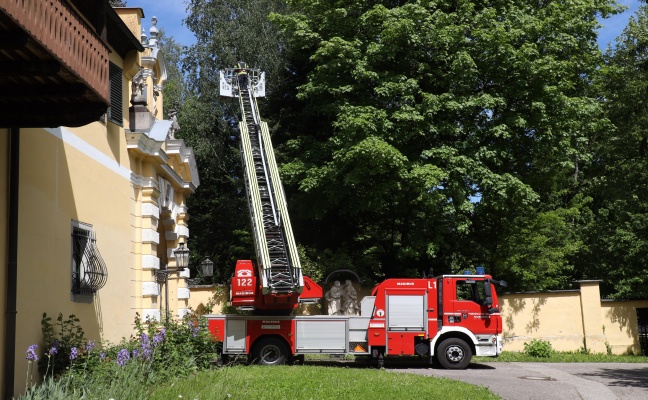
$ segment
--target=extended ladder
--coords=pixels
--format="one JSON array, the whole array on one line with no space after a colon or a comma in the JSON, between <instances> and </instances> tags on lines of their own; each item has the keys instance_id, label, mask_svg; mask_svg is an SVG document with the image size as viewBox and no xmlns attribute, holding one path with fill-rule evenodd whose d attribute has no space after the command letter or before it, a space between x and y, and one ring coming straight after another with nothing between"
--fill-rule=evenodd
<instances>
[{"instance_id":1,"label":"extended ladder","mask_svg":"<svg viewBox=\"0 0 648 400\"><path fill-rule=\"evenodd\" d=\"M220 71L220 95L227 97L238 97L241 110L242 119L239 123L241 153L245 184L255 244L263 294L280 294L301 293L304 286L300 263L288 215L285 197L274 155L267 123L260 120L256 99L265 95L265 74L256 69L246 69L242 79L234 68Z\"/></svg>"}]
</instances>

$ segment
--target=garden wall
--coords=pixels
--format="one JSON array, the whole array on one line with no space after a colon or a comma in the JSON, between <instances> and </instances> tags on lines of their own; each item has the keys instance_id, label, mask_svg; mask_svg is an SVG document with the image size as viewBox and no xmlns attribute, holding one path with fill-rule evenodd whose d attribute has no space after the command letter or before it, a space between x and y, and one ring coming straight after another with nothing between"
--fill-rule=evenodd
<instances>
[{"instance_id":1,"label":"garden wall","mask_svg":"<svg viewBox=\"0 0 648 400\"><path fill-rule=\"evenodd\" d=\"M504 327L505 351L523 351L525 342L535 339L548 340L556 351L575 351L583 349L600 353L610 352L614 354L642 354L641 350L637 309L648 309L648 300L616 301L600 300L599 281L578 281L580 288L575 290L537 293L517 293L500 295L500 300Z\"/></svg>"}]
</instances>

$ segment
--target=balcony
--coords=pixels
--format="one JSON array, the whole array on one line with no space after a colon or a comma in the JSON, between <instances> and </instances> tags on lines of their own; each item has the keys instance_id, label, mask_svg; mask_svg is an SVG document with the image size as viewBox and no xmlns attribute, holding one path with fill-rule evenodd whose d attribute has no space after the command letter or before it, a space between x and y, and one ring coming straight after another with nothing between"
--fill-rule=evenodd
<instances>
[{"instance_id":1,"label":"balcony","mask_svg":"<svg viewBox=\"0 0 648 400\"><path fill-rule=\"evenodd\" d=\"M98 120L109 106L109 64L108 31L111 21L118 17L105 0L0 0L0 127L35 127L80 126Z\"/></svg>"}]
</instances>

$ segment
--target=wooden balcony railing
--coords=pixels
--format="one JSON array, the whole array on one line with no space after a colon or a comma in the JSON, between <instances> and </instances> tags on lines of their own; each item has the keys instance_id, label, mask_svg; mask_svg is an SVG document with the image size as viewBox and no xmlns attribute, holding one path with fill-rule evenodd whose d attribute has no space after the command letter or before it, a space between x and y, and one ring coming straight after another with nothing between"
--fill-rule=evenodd
<instances>
[{"instance_id":1,"label":"wooden balcony railing","mask_svg":"<svg viewBox=\"0 0 648 400\"><path fill-rule=\"evenodd\" d=\"M83 81L107 104L109 103L109 52L107 47L88 25L72 10L61 0L2 0L1 8L19 25L29 32L33 38L45 48L73 74Z\"/></svg>"}]
</instances>

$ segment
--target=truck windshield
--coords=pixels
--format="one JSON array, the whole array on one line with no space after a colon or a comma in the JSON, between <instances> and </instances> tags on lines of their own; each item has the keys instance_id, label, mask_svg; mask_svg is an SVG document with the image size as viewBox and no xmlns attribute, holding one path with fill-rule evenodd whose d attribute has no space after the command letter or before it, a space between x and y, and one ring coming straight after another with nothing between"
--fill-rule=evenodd
<instances>
[{"instance_id":1,"label":"truck windshield","mask_svg":"<svg viewBox=\"0 0 648 400\"><path fill-rule=\"evenodd\" d=\"M486 297L484 286L485 282L483 281L476 281L472 280L468 281L464 280L458 280L456 283L456 299L459 300L471 301L475 302L479 304L484 304L484 300Z\"/></svg>"}]
</instances>

